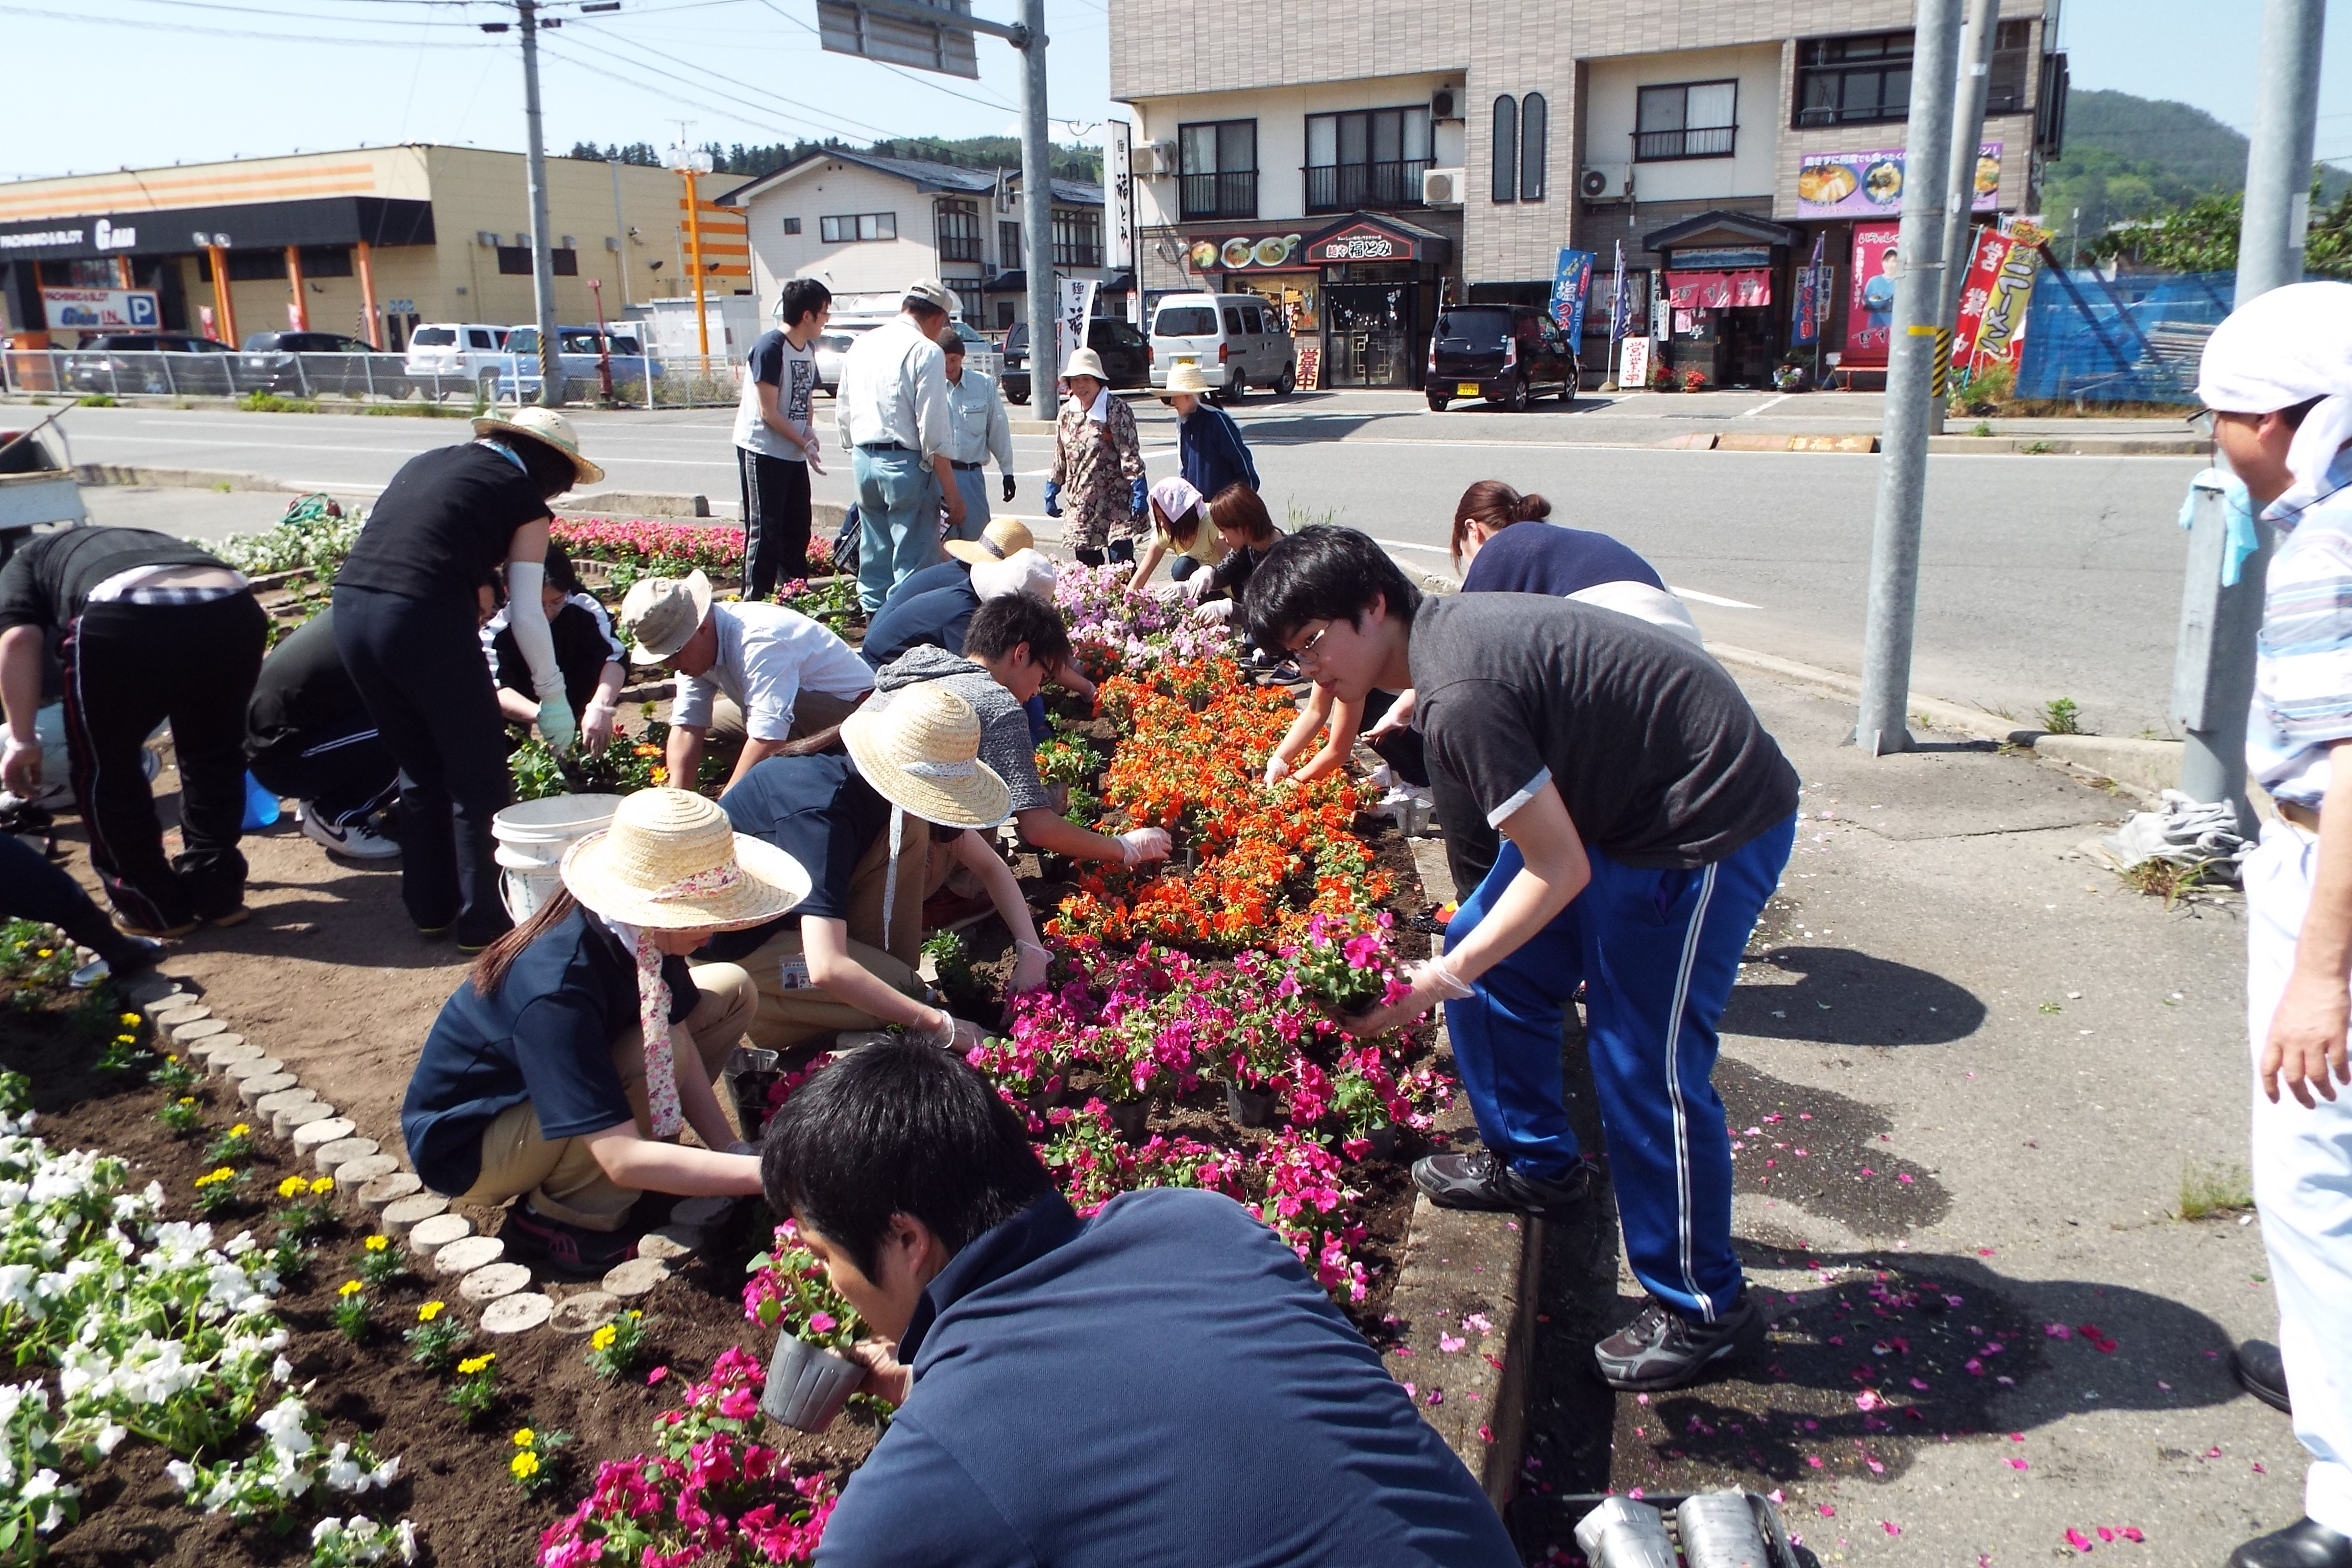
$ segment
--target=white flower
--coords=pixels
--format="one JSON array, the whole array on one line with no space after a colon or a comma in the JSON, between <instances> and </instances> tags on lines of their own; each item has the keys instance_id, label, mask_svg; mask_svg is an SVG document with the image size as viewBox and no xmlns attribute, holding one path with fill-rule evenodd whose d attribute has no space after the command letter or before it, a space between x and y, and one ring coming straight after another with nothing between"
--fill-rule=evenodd
<instances>
[{"instance_id":1,"label":"white flower","mask_svg":"<svg viewBox=\"0 0 2352 1568\"><path fill-rule=\"evenodd\" d=\"M324 1468L323 1479L330 1489L345 1492L364 1491L368 1484L367 1472L349 1457L350 1444L338 1441L329 1453Z\"/></svg>"},{"instance_id":2,"label":"white flower","mask_svg":"<svg viewBox=\"0 0 2352 1568\"><path fill-rule=\"evenodd\" d=\"M231 1258L240 1258L256 1250L258 1245L248 1230L239 1234L223 1247L222 1251Z\"/></svg>"},{"instance_id":3,"label":"white flower","mask_svg":"<svg viewBox=\"0 0 2352 1568\"><path fill-rule=\"evenodd\" d=\"M103 1426L94 1440L94 1446L101 1455L110 1455L128 1434L128 1428L119 1424L110 1422Z\"/></svg>"},{"instance_id":4,"label":"white flower","mask_svg":"<svg viewBox=\"0 0 2352 1568\"><path fill-rule=\"evenodd\" d=\"M307 1427L308 1412L300 1400L290 1395L257 1419L256 1425L265 1433L278 1454L289 1459L309 1454L315 1447L315 1441Z\"/></svg>"},{"instance_id":5,"label":"white flower","mask_svg":"<svg viewBox=\"0 0 2352 1568\"><path fill-rule=\"evenodd\" d=\"M396 1525L396 1534L404 1563L413 1563L415 1559L417 1541L415 1530L411 1521L404 1518Z\"/></svg>"},{"instance_id":6,"label":"white flower","mask_svg":"<svg viewBox=\"0 0 2352 1568\"><path fill-rule=\"evenodd\" d=\"M271 1367L271 1375L278 1382L290 1382L294 1370L288 1359L281 1354L273 1361Z\"/></svg>"},{"instance_id":7,"label":"white flower","mask_svg":"<svg viewBox=\"0 0 2352 1568\"><path fill-rule=\"evenodd\" d=\"M344 1532L342 1521L334 1516L320 1519L314 1526L310 1537L314 1550L319 1547L342 1536ZM354 1523L361 1522L355 1519Z\"/></svg>"},{"instance_id":8,"label":"white flower","mask_svg":"<svg viewBox=\"0 0 2352 1568\"><path fill-rule=\"evenodd\" d=\"M398 1455L379 1463L370 1474L371 1483L379 1488L388 1487L397 1477L403 1460Z\"/></svg>"},{"instance_id":9,"label":"white flower","mask_svg":"<svg viewBox=\"0 0 2352 1568\"><path fill-rule=\"evenodd\" d=\"M184 1460L174 1459L166 1464L166 1471L172 1479L184 1493L192 1490L197 1479L197 1472L193 1465Z\"/></svg>"}]
</instances>

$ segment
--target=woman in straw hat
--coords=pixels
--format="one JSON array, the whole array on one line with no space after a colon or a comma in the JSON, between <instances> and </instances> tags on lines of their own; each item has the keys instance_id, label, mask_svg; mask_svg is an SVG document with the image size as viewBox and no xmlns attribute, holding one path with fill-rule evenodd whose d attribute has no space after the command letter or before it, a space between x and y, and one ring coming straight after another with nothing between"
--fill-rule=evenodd
<instances>
[{"instance_id":1,"label":"woman in straw hat","mask_svg":"<svg viewBox=\"0 0 2352 1568\"><path fill-rule=\"evenodd\" d=\"M1260 480L1247 446L1233 416L1205 401L1210 388L1198 364L1187 362L1173 366L1162 395L1179 418L1179 474L1203 496L1214 496L1231 483L1244 483L1254 490L1260 488Z\"/></svg>"},{"instance_id":2,"label":"woman in straw hat","mask_svg":"<svg viewBox=\"0 0 2352 1568\"><path fill-rule=\"evenodd\" d=\"M1066 518L1063 538L1082 563L1100 566L1107 560L1132 561L1146 507L1145 469L1133 416L1124 402L1109 395L1102 362L1093 349L1082 347L1075 351L1061 373L1070 391L1057 418L1051 477L1045 491L1047 515Z\"/></svg>"},{"instance_id":3,"label":"woman in straw hat","mask_svg":"<svg viewBox=\"0 0 2352 1568\"><path fill-rule=\"evenodd\" d=\"M490 819L511 800L505 725L478 637L478 589L504 564L514 637L531 675L541 733L558 751L571 748L579 734L543 606L541 591L553 497L603 478L603 469L581 456L571 425L560 413L535 407L473 421L478 440L424 452L403 466L379 499L334 584L335 645L401 771L400 814L404 902L420 933L436 937L454 927L460 948L474 952L511 925L499 899Z\"/></svg>"},{"instance_id":4,"label":"woman in straw hat","mask_svg":"<svg viewBox=\"0 0 2352 1568\"><path fill-rule=\"evenodd\" d=\"M425 1045L402 1108L402 1131L416 1171L429 1188L466 1202L489 1205L520 1197L503 1229L510 1252L571 1278L594 1278L635 1252L628 1217L642 1194L747 1194L760 1191L758 1166L720 1110L712 1083L757 1011L758 993L742 969L714 963L689 973L683 960L719 931L761 923L791 910L808 891L808 875L784 852L736 833L716 804L682 790L653 789L626 797L608 827L572 845L561 864L562 889L524 924L490 945L442 1010ZM704 1147L673 1142L689 1125Z\"/></svg>"},{"instance_id":5,"label":"woman in straw hat","mask_svg":"<svg viewBox=\"0 0 2352 1568\"><path fill-rule=\"evenodd\" d=\"M928 1003L914 967L923 936L921 914L929 846L935 836L980 881L1022 949L1014 989L1043 984L1045 953L1011 870L977 832L1005 821L1012 801L1005 780L978 758L982 727L967 700L935 685L920 685L871 700L840 726L846 752L771 758L728 791L719 805L740 831L782 849L809 869L813 886L793 919L716 940L713 956L744 964L761 989L763 1003L752 1036L760 1046L784 1050L835 1032L895 1026L939 1046L967 1049L980 1042L980 1029Z\"/></svg>"}]
</instances>

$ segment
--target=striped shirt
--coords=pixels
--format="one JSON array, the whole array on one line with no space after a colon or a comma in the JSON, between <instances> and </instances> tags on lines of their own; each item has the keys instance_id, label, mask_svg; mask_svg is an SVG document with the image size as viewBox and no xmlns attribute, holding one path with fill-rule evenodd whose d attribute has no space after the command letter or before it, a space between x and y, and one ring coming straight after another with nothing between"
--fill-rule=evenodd
<instances>
[{"instance_id":1,"label":"striped shirt","mask_svg":"<svg viewBox=\"0 0 2352 1568\"><path fill-rule=\"evenodd\" d=\"M2273 798L2317 809L2329 784L2331 743L2352 738L2352 452L2338 452L2317 500L2287 520L2263 515L2281 531L2281 542L2268 568L2254 697L2248 726L2247 769Z\"/></svg>"}]
</instances>

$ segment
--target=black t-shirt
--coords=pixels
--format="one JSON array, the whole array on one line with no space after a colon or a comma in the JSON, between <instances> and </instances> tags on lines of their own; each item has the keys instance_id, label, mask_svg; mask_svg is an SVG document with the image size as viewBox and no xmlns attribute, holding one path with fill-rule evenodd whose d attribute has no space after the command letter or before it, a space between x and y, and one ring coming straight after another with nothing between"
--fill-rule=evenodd
<instances>
[{"instance_id":1,"label":"black t-shirt","mask_svg":"<svg viewBox=\"0 0 2352 1568\"><path fill-rule=\"evenodd\" d=\"M247 708L246 752L248 760L262 760L277 752L296 753L313 742L345 731L355 720L365 720L368 709L346 670L334 639L332 612L330 608L299 627L273 648L262 665Z\"/></svg>"},{"instance_id":2,"label":"black t-shirt","mask_svg":"<svg viewBox=\"0 0 2352 1568\"><path fill-rule=\"evenodd\" d=\"M1535 521L1505 528L1480 547L1462 582L1463 594L1496 592L1530 593L1563 597L1600 584L1631 581L1662 590L1666 586L1656 572L1639 553L1612 536Z\"/></svg>"},{"instance_id":3,"label":"black t-shirt","mask_svg":"<svg viewBox=\"0 0 2352 1568\"><path fill-rule=\"evenodd\" d=\"M624 661L622 651L610 635L609 623L601 608L592 608L575 596L567 600L549 621L558 668L563 676L566 696L576 716L583 711L594 696L605 663ZM494 637L498 683L536 700L536 687L511 626L502 626Z\"/></svg>"},{"instance_id":4,"label":"black t-shirt","mask_svg":"<svg viewBox=\"0 0 2352 1568\"><path fill-rule=\"evenodd\" d=\"M550 517L549 506L515 460L486 445L469 442L423 452L402 466L371 510L355 546L336 577L336 584L369 588L419 599L455 600L472 609L478 586L507 558L512 535L522 526Z\"/></svg>"},{"instance_id":5,"label":"black t-shirt","mask_svg":"<svg viewBox=\"0 0 2352 1568\"><path fill-rule=\"evenodd\" d=\"M1263 545L1248 545L1228 552L1210 572L1210 577L1202 594L1203 598L1223 593L1240 600L1256 566L1263 562L1284 533L1277 527L1275 539Z\"/></svg>"},{"instance_id":6,"label":"black t-shirt","mask_svg":"<svg viewBox=\"0 0 2352 1568\"><path fill-rule=\"evenodd\" d=\"M709 952L720 960L735 961L754 951L788 922L807 916L847 920L852 879L856 866L877 838L888 831L891 804L863 779L846 754L772 757L760 763L721 797L719 804L735 829L784 850L804 868L813 882L809 895L789 914L764 926L715 936Z\"/></svg>"},{"instance_id":7,"label":"black t-shirt","mask_svg":"<svg viewBox=\"0 0 2352 1568\"><path fill-rule=\"evenodd\" d=\"M917 646L937 646L961 657L969 623L982 602L970 584L970 568L953 559L910 575L887 600L870 623L859 653L877 670Z\"/></svg>"},{"instance_id":8,"label":"black t-shirt","mask_svg":"<svg viewBox=\"0 0 2352 1568\"><path fill-rule=\"evenodd\" d=\"M1720 859L1796 811L1798 777L1733 680L1715 661L1679 637L1615 611L1546 596L1498 593L1427 598L1413 621L1410 656L1420 727L1433 762L1464 784L1490 824L1499 826L1548 780L1556 785L1583 841L1629 867L1688 869Z\"/></svg>"},{"instance_id":9,"label":"black t-shirt","mask_svg":"<svg viewBox=\"0 0 2352 1568\"><path fill-rule=\"evenodd\" d=\"M169 535L134 528L94 526L67 529L35 536L19 547L0 571L0 630L26 625L51 628L63 627L81 614L89 592L125 571L153 566L223 567L225 563L193 543Z\"/></svg>"},{"instance_id":10,"label":"black t-shirt","mask_svg":"<svg viewBox=\"0 0 2352 1568\"><path fill-rule=\"evenodd\" d=\"M498 991L484 997L467 978L443 1007L422 1049L401 1111L402 1132L419 1176L435 1192L458 1196L471 1188L479 1174L481 1136L499 1113L529 1100L543 1137L553 1141L613 1128L634 1115L611 1058L613 1040L638 1025L639 1001L634 961L602 919L578 909L518 955ZM671 1022L685 1020L700 998L684 959L665 956L662 972L672 992Z\"/></svg>"}]
</instances>

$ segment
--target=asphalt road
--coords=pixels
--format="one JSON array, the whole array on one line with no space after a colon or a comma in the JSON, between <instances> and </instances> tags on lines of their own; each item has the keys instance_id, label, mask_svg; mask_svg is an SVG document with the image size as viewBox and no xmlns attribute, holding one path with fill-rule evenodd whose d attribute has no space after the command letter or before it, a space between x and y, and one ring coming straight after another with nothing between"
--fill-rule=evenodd
<instances>
[{"instance_id":1,"label":"asphalt road","mask_svg":"<svg viewBox=\"0 0 2352 1568\"><path fill-rule=\"evenodd\" d=\"M1468 482L1491 476L1549 497L1557 521L1612 531L1643 552L1688 599L1709 637L1846 671L1859 669L1878 459L1874 456L1670 450L1656 444L1695 430L1853 431L1874 428L1880 403L1874 395L1646 396L1516 415L1469 406L1433 416L1415 395L1354 393L1253 401L1239 411L1276 513L1360 526L1441 574L1454 500ZM2042 704L2063 696L2080 704L2085 728L2114 734L2164 733L2185 541L2173 521L2197 458L1983 455L1931 458L1913 689L2032 721ZM256 472L299 486L371 492L422 447L465 437L464 422L129 408L77 410L67 417L78 459ZM707 494L719 510L732 511L736 488L729 410L574 415L614 490ZM1010 510L1038 523L1049 437L1013 437L1024 493ZM209 502L161 497L135 507L141 521L204 533ZM1151 473L1175 467L1173 420L1157 404L1138 405ZM814 486L819 500L851 500L847 461L835 459ZM115 521L132 497L100 497L93 511ZM2111 422L2063 421L2074 432L2126 427Z\"/></svg>"}]
</instances>

